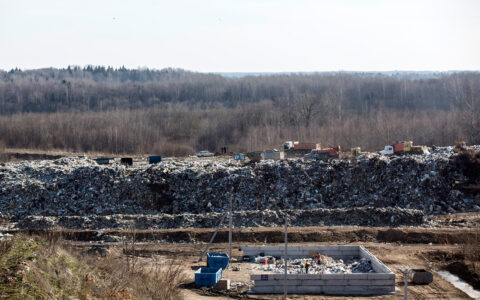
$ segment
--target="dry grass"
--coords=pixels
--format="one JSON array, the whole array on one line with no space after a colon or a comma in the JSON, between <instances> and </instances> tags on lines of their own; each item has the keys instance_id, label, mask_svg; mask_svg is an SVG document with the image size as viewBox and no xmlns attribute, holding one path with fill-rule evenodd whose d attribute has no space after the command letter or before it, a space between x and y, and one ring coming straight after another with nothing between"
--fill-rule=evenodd
<instances>
[{"instance_id":1,"label":"dry grass","mask_svg":"<svg viewBox=\"0 0 480 300\"><path fill-rule=\"evenodd\" d=\"M185 275L182 267L173 260L165 261L158 259L151 259L143 261L137 261L135 268L127 262L132 262L132 258L128 259L125 256L121 257L109 257L97 262L97 271L105 285L103 286L97 286L92 289L92 294L105 299L163 299L167 300L174 299L181 299L179 285L185 282Z\"/></svg>"},{"instance_id":2,"label":"dry grass","mask_svg":"<svg viewBox=\"0 0 480 300\"><path fill-rule=\"evenodd\" d=\"M86 254L78 249L66 248L58 234L52 233L40 237L18 235L9 240L0 241L0 299L166 299L181 299L179 285L183 283L185 278L182 267L174 261L170 260L166 261L158 258L142 259L134 255L126 255L117 249L111 249L110 254L102 256Z\"/></svg>"},{"instance_id":3,"label":"dry grass","mask_svg":"<svg viewBox=\"0 0 480 300\"><path fill-rule=\"evenodd\" d=\"M104 299L159 299L166 300L181 299L179 285L185 283L186 277L183 269L180 264L173 260L167 260L154 256L147 258L140 257L138 254L142 252L139 246L136 242L136 229L132 224L130 238L132 239L124 241L122 248L111 248L108 254L103 257L93 256L84 256L83 259L88 265L95 266L95 272L99 279L93 279L94 283L89 287L93 296Z\"/></svg>"},{"instance_id":4,"label":"dry grass","mask_svg":"<svg viewBox=\"0 0 480 300\"><path fill-rule=\"evenodd\" d=\"M59 299L72 297L80 298L83 287L82 275L89 270L89 267L81 262L64 249L55 241L49 243L45 238L22 235L17 235L6 241L2 241L0 245L0 299Z\"/></svg>"}]
</instances>

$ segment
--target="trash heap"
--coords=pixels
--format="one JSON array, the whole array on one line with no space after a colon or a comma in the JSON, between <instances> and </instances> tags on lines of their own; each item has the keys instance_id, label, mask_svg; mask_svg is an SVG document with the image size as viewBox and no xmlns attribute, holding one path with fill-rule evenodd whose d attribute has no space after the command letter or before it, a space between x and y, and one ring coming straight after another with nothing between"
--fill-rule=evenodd
<instances>
[{"instance_id":1,"label":"trash heap","mask_svg":"<svg viewBox=\"0 0 480 300\"><path fill-rule=\"evenodd\" d=\"M320 209L331 221L338 212L339 217L332 223L357 225L366 223L340 213L342 209L355 208L375 225L402 225L401 217L409 214L416 217L419 211L424 214L438 214L480 210L480 195L470 195L458 188L458 182L472 181L459 162L459 155L453 152L453 147L434 149L429 155L382 156L374 154L361 160L304 161L300 160L264 161L254 164L246 164L232 160L167 160L155 165L137 164L128 167L117 163L99 166L95 161L82 157L0 164L0 217L16 221L32 216L55 217L59 218L75 216L92 218L125 215L156 215L176 226L209 219L209 213L223 213L228 207L230 197L237 215L263 221L257 222L260 227L268 220L278 218L278 211L297 211L310 213ZM378 220L371 213L371 209L385 208L390 215ZM239 224L249 225L253 223L244 218ZM322 222L322 218L312 218L313 222ZM407 209L413 213L404 213Z\"/></svg>"},{"instance_id":2,"label":"trash heap","mask_svg":"<svg viewBox=\"0 0 480 300\"><path fill-rule=\"evenodd\" d=\"M328 256L320 255L310 258L292 259L288 259L287 268L287 274L340 274L363 273L373 273L374 271L370 260L365 258L350 258L344 262L342 259L336 260ZM284 274L285 270L285 262L283 258L278 259L271 257L255 257L254 261L264 265L258 267L259 270L268 271L280 274Z\"/></svg>"},{"instance_id":3,"label":"trash heap","mask_svg":"<svg viewBox=\"0 0 480 300\"><path fill-rule=\"evenodd\" d=\"M258 211L237 211L232 214L232 225L238 228L247 227L269 227L282 226L284 222L284 214L288 214L290 223L294 226L325 226L346 225L369 226L413 226L422 224L424 215L421 211L408 209L394 208L384 208L362 207L363 208L297 210L275 211L270 210ZM27 216L19 220L17 226L21 228L48 228L61 227L71 229L102 229L106 228L115 229L162 229L185 228L209 228L216 227L222 216L222 213L207 213L203 214L182 214L172 215L168 214L146 215L124 215L120 214L104 216L100 215L86 216Z\"/></svg>"}]
</instances>

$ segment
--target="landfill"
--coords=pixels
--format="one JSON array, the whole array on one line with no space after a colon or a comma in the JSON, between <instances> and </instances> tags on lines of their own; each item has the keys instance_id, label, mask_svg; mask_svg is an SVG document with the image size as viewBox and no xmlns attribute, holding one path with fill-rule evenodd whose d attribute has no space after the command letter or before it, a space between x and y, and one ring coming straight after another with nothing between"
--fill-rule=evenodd
<instances>
[{"instance_id":1,"label":"landfill","mask_svg":"<svg viewBox=\"0 0 480 300\"><path fill-rule=\"evenodd\" d=\"M117 161L103 166L86 157L71 157L49 160L0 164L0 218L34 227L43 224L63 224L68 227L77 221L79 227L96 222L88 220L100 220L97 226L104 227L121 225L125 219L136 219L142 228L157 219L159 228L214 227L219 218L229 207L229 200L233 202L235 226L273 226L280 223L284 211L290 213L292 225L305 226L324 224L341 225L396 226L416 224L423 221L421 216L480 210L480 195L467 194L457 186L459 182L467 182L472 180L459 162L459 154L453 152L453 147L438 147L423 155L384 156L372 154L354 160L308 161L293 159L276 161L268 160L252 163L216 158L201 160L175 159L165 160L157 164L135 163L131 166L126 166Z\"/></svg>"},{"instance_id":2,"label":"landfill","mask_svg":"<svg viewBox=\"0 0 480 300\"><path fill-rule=\"evenodd\" d=\"M284 214L288 214L289 223L293 226L326 226L345 225L368 226L413 226L422 224L424 215L421 211L415 210L387 208L369 208L331 209L297 210L275 211L270 210L258 211L235 211L232 215L232 225L237 228L248 227L272 227L284 225ZM17 227L26 229L30 228L43 229L60 227L68 229L101 229L105 228L116 229L162 229L185 228L211 228L217 226L222 215L221 213L207 213L203 214L181 214L173 215L167 214L145 215L113 215L103 216L99 215L87 216L27 216L18 221Z\"/></svg>"},{"instance_id":3,"label":"landfill","mask_svg":"<svg viewBox=\"0 0 480 300\"><path fill-rule=\"evenodd\" d=\"M291 259L287 259L287 274L340 274L363 273L373 273L374 271L370 260L366 258L350 258L344 261L343 259L336 260L328 256L323 255L319 255L311 258ZM254 262L258 261L264 265L256 268L260 270L268 271L280 274L284 274L285 270L285 260L281 258L277 260L273 257L256 257Z\"/></svg>"}]
</instances>

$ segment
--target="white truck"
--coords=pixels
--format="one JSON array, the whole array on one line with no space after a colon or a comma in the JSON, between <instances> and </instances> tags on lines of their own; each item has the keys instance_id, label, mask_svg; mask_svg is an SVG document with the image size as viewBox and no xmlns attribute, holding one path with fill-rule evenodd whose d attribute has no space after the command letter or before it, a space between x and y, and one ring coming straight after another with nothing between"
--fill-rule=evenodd
<instances>
[{"instance_id":1,"label":"white truck","mask_svg":"<svg viewBox=\"0 0 480 300\"><path fill-rule=\"evenodd\" d=\"M384 149L378 152L382 155L393 155L394 153L394 147L389 145L386 145Z\"/></svg>"},{"instance_id":2,"label":"white truck","mask_svg":"<svg viewBox=\"0 0 480 300\"><path fill-rule=\"evenodd\" d=\"M414 146L412 141L408 141L408 142L393 143L390 145L386 145L383 150L379 151L379 154L383 155L404 154L429 154L429 149L425 146Z\"/></svg>"}]
</instances>

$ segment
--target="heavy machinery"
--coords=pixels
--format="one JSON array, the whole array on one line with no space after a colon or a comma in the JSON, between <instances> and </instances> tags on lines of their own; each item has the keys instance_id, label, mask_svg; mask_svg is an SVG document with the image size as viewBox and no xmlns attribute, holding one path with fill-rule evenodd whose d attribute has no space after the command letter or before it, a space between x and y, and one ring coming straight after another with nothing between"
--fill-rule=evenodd
<instances>
[{"instance_id":1,"label":"heavy machinery","mask_svg":"<svg viewBox=\"0 0 480 300\"><path fill-rule=\"evenodd\" d=\"M312 149L310 153L304 155L304 159L321 160L327 160L335 158L339 158L339 155L341 151L341 146L336 146L338 147L331 148L333 147L316 150L318 149Z\"/></svg>"},{"instance_id":2,"label":"heavy machinery","mask_svg":"<svg viewBox=\"0 0 480 300\"><path fill-rule=\"evenodd\" d=\"M287 157L302 157L306 154L310 153L313 150L320 150L320 147L321 148L319 143L301 143L297 141L286 141L283 145L284 150L286 158Z\"/></svg>"},{"instance_id":3,"label":"heavy machinery","mask_svg":"<svg viewBox=\"0 0 480 300\"><path fill-rule=\"evenodd\" d=\"M414 146L412 141L406 141L404 142L393 142L389 144L391 145L386 145L384 149L378 152L382 155L405 154L411 153L409 154L429 154L428 148L425 146Z\"/></svg>"},{"instance_id":4,"label":"heavy machinery","mask_svg":"<svg viewBox=\"0 0 480 300\"><path fill-rule=\"evenodd\" d=\"M361 147L353 147L355 148L351 148L351 154L356 157L362 155L369 153L367 152L363 152L361 151Z\"/></svg>"},{"instance_id":5,"label":"heavy machinery","mask_svg":"<svg viewBox=\"0 0 480 300\"><path fill-rule=\"evenodd\" d=\"M470 149L471 148L467 146L465 141L459 141L461 142L456 142L455 144L454 151L455 153L459 153L463 151L466 151Z\"/></svg>"}]
</instances>

